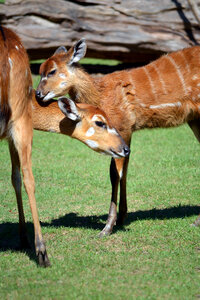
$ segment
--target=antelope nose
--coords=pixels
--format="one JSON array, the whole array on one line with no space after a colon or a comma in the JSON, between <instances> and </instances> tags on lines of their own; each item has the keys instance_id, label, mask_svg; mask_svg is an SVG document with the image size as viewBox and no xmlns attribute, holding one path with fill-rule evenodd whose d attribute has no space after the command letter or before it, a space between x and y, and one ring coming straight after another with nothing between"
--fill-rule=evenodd
<instances>
[{"instance_id":1,"label":"antelope nose","mask_svg":"<svg viewBox=\"0 0 200 300\"><path fill-rule=\"evenodd\" d=\"M38 90L35 91L36 97L41 98L41 92Z\"/></svg>"},{"instance_id":2,"label":"antelope nose","mask_svg":"<svg viewBox=\"0 0 200 300\"><path fill-rule=\"evenodd\" d=\"M124 151L125 157L129 156L130 152L130 148L126 145L124 147Z\"/></svg>"}]
</instances>

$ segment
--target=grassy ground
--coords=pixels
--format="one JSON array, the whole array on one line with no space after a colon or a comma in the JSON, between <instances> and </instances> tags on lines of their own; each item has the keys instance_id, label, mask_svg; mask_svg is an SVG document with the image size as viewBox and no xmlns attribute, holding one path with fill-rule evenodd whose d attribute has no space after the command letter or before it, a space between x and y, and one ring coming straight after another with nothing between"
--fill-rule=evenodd
<instances>
[{"instance_id":1,"label":"grassy ground","mask_svg":"<svg viewBox=\"0 0 200 300\"><path fill-rule=\"evenodd\" d=\"M199 145L188 127L184 126L176 129L160 130L146 130L134 133L131 147L132 153L130 161L128 177L128 197L129 213L124 227L115 229L112 236L100 239L96 236L104 226L107 216L111 191L109 179L109 158L94 153L79 142L64 136L49 133L35 132L33 148L33 170L36 182L36 195L42 228L52 266L47 269L42 269L37 266L33 250L25 253L18 250L18 217L14 192L10 182L10 163L6 141L0 143L0 247L0 299L135 299L200 299L199 277L200 267L199 263L200 249L199 241L200 229L189 226L200 212L199 202L200 194L199 186L200 178L200 168ZM33 231L32 220L26 194L23 190L25 212L28 225L29 236L33 241Z\"/></svg>"}]
</instances>

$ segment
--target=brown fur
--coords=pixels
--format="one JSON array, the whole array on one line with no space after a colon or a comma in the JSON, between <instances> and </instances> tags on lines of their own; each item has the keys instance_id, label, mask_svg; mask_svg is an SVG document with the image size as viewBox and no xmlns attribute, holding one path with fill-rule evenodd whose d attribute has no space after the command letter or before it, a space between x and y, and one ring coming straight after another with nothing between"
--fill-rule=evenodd
<instances>
[{"instance_id":1,"label":"brown fur","mask_svg":"<svg viewBox=\"0 0 200 300\"><path fill-rule=\"evenodd\" d=\"M38 130L47 131L64 134L77 139L82 142L86 144L88 139L90 139L98 144L98 147L93 149L94 151L101 152L108 154L111 148L115 153L121 153L126 146L120 135L118 135L116 131L109 131L109 128L112 129L110 122L105 113L100 109L94 106L87 104L80 104L82 103L76 105L79 115L80 119L78 123L68 118L63 114L58 106L58 101L54 100L43 103L36 101L36 97L33 97L33 128ZM103 129L95 125L95 121L92 120L94 116L99 119L95 119L106 123L107 128ZM94 134L89 138L86 134L89 128L94 128Z\"/></svg>"},{"instance_id":2,"label":"brown fur","mask_svg":"<svg viewBox=\"0 0 200 300\"><path fill-rule=\"evenodd\" d=\"M33 134L32 125L32 82L28 56L17 35L9 29L2 27L0 37L0 48L1 52L0 61L0 75L1 103L0 101L1 118L4 118L4 121L0 120L0 130L1 134L0 138L7 138L9 143L9 147L12 165L12 183L15 190L17 201L19 216L19 220L20 238L22 247L27 247L28 245L23 207L22 201L20 167L22 170L24 185L29 198L29 201L33 219L35 234L35 246L40 265L45 267L49 265L49 262L41 231L37 210L35 196L34 194L35 188L34 178L32 172L31 161L32 139Z\"/></svg>"},{"instance_id":3,"label":"brown fur","mask_svg":"<svg viewBox=\"0 0 200 300\"><path fill-rule=\"evenodd\" d=\"M71 58L72 49L66 54L55 55L41 65L41 69L42 74L48 74L49 70L50 61L55 63L57 74L51 78L39 84L38 89L45 96L49 91L53 91L57 95L62 95L68 92L73 99L77 102L84 102L97 105L104 110L111 121L113 126L117 129L127 144L130 144L132 132L143 128L170 127L177 126L187 122L200 142L200 128L199 124L200 114L200 47L197 46L179 51L166 55L144 67L117 72L103 76L99 78L93 78L81 69L68 64ZM107 234L111 232L116 219L117 191L119 181L120 183L120 192L119 221L122 222L126 213L127 208L126 199L126 175L128 164L128 158L111 162L111 172L112 194L111 205L107 224L101 234ZM65 74L66 78L66 86L63 87L59 84L64 80L59 78L59 73Z\"/></svg>"}]
</instances>

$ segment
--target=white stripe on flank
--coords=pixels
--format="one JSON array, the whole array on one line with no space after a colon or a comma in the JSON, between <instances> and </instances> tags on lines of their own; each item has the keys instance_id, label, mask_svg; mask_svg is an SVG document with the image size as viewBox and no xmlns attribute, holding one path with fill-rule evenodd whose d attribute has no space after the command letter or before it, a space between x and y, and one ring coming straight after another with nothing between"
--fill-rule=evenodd
<instances>
[{"instance_id":1,"label":"white stripe on flank","mask_svg":"<svg viewBox=\"0 0 200 300\"><path fill-rule=\"evenodd\" d=\"M177 102L175 103L165 103L157 105L150 105L149 108L152 109L162 108L169 107L180 107L181 106L181 102Z\"/></svg>"},{"instance_id":2,"label":"white stripe on flank","mask_svg":"<svg viewBox=\"0 0 200 300\"><path fill-rule=\"evenodd\" d=\"M188 72L190 73L190 67L184 54L183 51L180 51L179 53L182 57L185 63L187 71Z\"/></svg>"},{"instance_id":3,"label":"white stripe on flank","mask_svg":"<svg viewBox=\"0 0 200 300\"><path fill-rule=\"evenodd\" d=\"M134 97L135 95L135 100L139 102L140 101L141 101L136 94L136 87L134 83L133 78L130 73L128 73L129 75L129 80L131 84L133 92Z\"/></svg>"},{"instance_id":4,"label":"white stripe on flank","mask_svg":"<svg viewBox=\"0 0 200 300\"><path fill-rule=\"evenodd\" d=\"M156 92L154 84L149 73L149 72L146 67L143 67L144 70L146 75L147 75L148 79L149 80L152 92L152 93L154 96L155 99L156 93Z\"/></svg>"},{"instance_id":5,"label":"white stripe on flank","mask_svg":"<svg viewBox=\"0 0 200 300\"><path fill-rule=\"evenodd\" d=\"M164 81L162 77L158 68L155 63L151 66L153 66L158 76L162 86L164 94L165 93L166 94L167 93L166 88L165 82Z\"/></svg>"},{"instance_id":6,"label":"white stripe on flank","mask_svg":"<svg viewBox=\"0 0 200 300\"><path fill-rule=\"evenodd\" d=\"M187 94L187 90L185 84L184 78L181 72L174 59L170 56L165 56L167 59L168 57L168 59L174 67L175 68L181 82L183 87L184 93Z\"/></svg>"}]
</instances>

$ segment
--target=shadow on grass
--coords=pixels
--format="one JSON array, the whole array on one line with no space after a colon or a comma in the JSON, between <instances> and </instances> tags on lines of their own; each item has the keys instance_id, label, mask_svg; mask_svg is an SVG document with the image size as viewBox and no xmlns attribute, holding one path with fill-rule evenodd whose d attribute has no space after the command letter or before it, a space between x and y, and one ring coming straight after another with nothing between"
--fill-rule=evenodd
<instances>
[{"instance_id":1,"label":"shadow on grass","mask_svg":"<svg viewBox=\"0 0 200 300\"><path fill-rule=\"evenodd\" d=\"M30 259L38 264L37 258L35 253L34 242L34 231L33 224L29 222L26 223L28 238L30 246L30 248L24 249L23 250L20 246L19 231L19 224L17 223L12 223L8 222L0 224L0 252L4 252L9 251L16 252L25 253Z\"/></svg>"},{"instance_id":2,"label":"shadow on grass","mask_svg":"<svg viewBox=\"0 0 200 300\"><path fill-rule=\"evenodd\" d=\"M153 220L160 219L160 220L169 219L181 218L193 216L200 214L200 206L192 206L186 205L188 206L179 206L162 209L154 209L142 211L132 212L128 213L125 221L125 225L128 225L138 220L149 220L149 219ZM76 228L87 228L97 230L102 230L105 224L108 215L102 215L98 216L94 215L90 216L80 216L76 213L69 213L57 219L53 219L51 223L42 223L42 226L52 227L60 227L60 226ZM116 231L120 230L123 226L116 226Z\"/></svg>"},{"instance_id":3,"label":"shadow on grass","mask_svg":"<svg viewBox=\"0 0 200 300\"><path fill-rule=\"evenodd\" d=\"M132 212L128 213L126 218L125 225L127 225L138 220L159 220L181 218L193 216L200 214L200 206L188 206L180 206L162 209L154 209L142 211ZM34 232L32 223L27 223L27 228L29 239L29 241L32 241L31 245L31 249L23 250L19 248L18 223L11 223L7 222L7 223L0 224L0 252L13 251L19 251L27 254L31 260L37 262L37 259L35 255L34 244ZM53 219L50 223L45 222L41 222L42 227L61 227L84 228L88 228L96 230L102 230L107 219L107 215L102 215L98 216L94 215L90 216L80 216L76 213L69 213L57 219ZM124 230L124 227L116 226L114 232L120 230Z\"/></svg>"}]
</instances>

